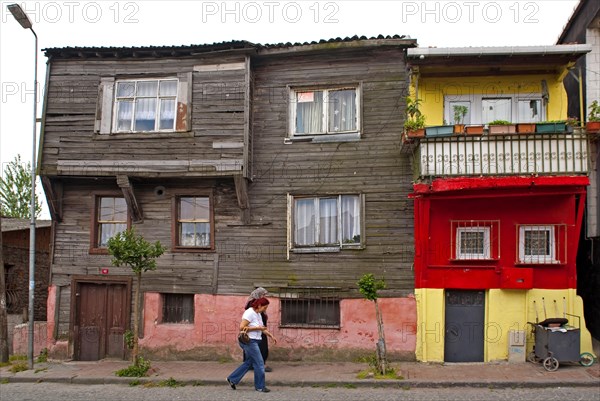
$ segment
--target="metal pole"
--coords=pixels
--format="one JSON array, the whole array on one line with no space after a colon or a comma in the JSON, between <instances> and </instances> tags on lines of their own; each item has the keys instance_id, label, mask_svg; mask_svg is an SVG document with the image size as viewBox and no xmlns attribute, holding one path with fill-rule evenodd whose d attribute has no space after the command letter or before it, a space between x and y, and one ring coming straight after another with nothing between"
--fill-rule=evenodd
<instances>
[{"instance_id":1,"label":"metal pole","mask_svg":"<svg viewBox=\"0 0 600 401\"><path fill-rule=\"evenodd\" d=\"M36 244L36 195L35 191L36 185L36 150L37 116L37 88L38 84L37 80L38 48L38 37L33 29L29 27L35 38L35 50L34 83L33 122L32 149L31 172L31 184L30 223L29 265L29 297L28 316L29 320L28 325L28 361L29 369L33 369L34 337L34 309L35 287L35 266Z\"/></svg>"}]
</instances>

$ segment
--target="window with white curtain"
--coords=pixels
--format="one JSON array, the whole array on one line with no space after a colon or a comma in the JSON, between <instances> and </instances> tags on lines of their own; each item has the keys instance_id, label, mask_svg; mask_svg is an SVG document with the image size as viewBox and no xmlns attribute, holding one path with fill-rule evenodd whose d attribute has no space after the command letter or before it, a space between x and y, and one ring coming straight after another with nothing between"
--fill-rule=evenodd
<instances>
[{"instance_id":1,"label":"window with white curtain","mask_svg":"<svg viewBox=\"0 0 600 401\"><path fill-rule=\"evenodd\" d=\"M482 98L482 122L485 124L491 123L490 122L499 120L512 122L512 98Z\"/></svg>"},{"instance_id":2,"label":"window with white curtain","mask_svg":"<svg viewBox=\"0 0 600 401\"><path fill-rule=\"evenodd\" d=\"M127 132L174 131L175 129L178 80L174 78L166 79L140 80L120 80L116 81L114 124L115 132Z\"/></svg>"},{"instance_id":3,"label":"window with white curtain","mask_svg":"<svg viewBox=\"0 0 600 401\"><path fill-rule=\"evenodd\" d=\"M294 199L293 226L293 243L294 247L355 247L361 245L361 217L362 203L360 195L339 195L335 196L313 197L298 197Z\"/></svg>"},{"instance_id":4,"label":"window with white curtain","mask_svg":"<svg viewBox=\"0 0 600 401\"><path fill-rule=\"evenodd\" d=\"M359 103L358 88L352 88L308 89L294 90L291 94L291 109L293 125L291 134L299 136L358 132L359 128Z\"/></svg>"}]
</instances>

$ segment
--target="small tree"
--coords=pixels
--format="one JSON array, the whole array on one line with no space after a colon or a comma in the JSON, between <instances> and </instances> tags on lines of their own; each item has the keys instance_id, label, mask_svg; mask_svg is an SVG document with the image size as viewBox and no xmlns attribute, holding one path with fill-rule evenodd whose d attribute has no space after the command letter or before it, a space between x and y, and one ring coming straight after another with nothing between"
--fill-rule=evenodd
<instances>
[{"instance_id":1,"label":"small tree","mask_svg":"<svg viewBox=\"0 0 600 401\"><path fill-rule=\"evenodd\" d=\"M386 350L384 330L382 315L377 301L378 299L378 291L385 288L385 280L376 280L373 274L368 273L362 276L358 283L360 293L369 301L373 301L375 306L379 338L377 345L377 355L378 369L381 374L386 374L388 371L386 354Z\"/></svg>"},{"instance_id":2,"label":"small tree","mask_svg":"<svg viewBox=\"0 0 600 401\"><path fill-rule=\"evenodd\" d=\"M113 256L112 264L119 267L124 265L130 267L136 275L136 279L134 291L134 317L133 340L132 359L134 366L138 367L140 362L139 357L138 335L139 331L139 314L141 301L140 296L141 278L143 272L156 269L156 259L164 253L165 249L158 241L152 245L144 239L141 235L136 235L133 228L120 233L109 239L108 244L108 251Z\"/></svg>"},{"instance_id":3,"label":"small tree","mask_svg":"<svg viewBox=\"0 0 600 401\"><path fill-rule=\"evenodd\" d=\"M20 155L17 155L14 160L8 163L5 168L3 167L2 176L0 180L0 212L3 216L26 219L31 217L30 209L31 195L31 163L24 164L21 160ZM35 217L38 217L41 212L41 203L36 195L35 212Z\"/></svg>"}]
</instances>

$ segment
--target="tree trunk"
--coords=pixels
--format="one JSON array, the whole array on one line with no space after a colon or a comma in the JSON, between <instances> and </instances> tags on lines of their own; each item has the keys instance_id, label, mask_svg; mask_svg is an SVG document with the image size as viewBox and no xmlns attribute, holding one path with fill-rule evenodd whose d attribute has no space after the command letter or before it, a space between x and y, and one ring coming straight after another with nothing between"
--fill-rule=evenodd
<instances>
[{"instance_id":1,"label":"tree trunk","mask_svg":"<svg viewBox=\"0 0 600 401\"><path fill-rule=\"evenodd\" d=\"M138 354L139 354L138 340L139 326L139 318L140 298L141 276L141 272L135 274L137 279L135 287L134 304L133 344L132 355L132 361L135 366L138 366L139 360Z\"/></svg>"},{"instance_id":2,"label":"tree trunk","mask_svg":"<svg viewBox=\"0 0 600 401\"><path fill-rule=\"evenodd\" d=\"M0 363L7 363L9 358L8 337L8 332L6 291L5 272L3 257L3 250L2 233L1 229L2 225L2 218L0 214Z\"/></svg>"},{"instance_id":3,"label":"tree trunk","mask_svg":"<svg viewBox=\"0 0 600 401\"><path fill-rule=\"evenodd\" d=\"M381 374L386 374L388 370L387 365L386 348L384 330L382 315L376 298L374 301L375 305L377 322L379 339L377 345L377 353L379 368Z\"/></svg>"}]
</instances>

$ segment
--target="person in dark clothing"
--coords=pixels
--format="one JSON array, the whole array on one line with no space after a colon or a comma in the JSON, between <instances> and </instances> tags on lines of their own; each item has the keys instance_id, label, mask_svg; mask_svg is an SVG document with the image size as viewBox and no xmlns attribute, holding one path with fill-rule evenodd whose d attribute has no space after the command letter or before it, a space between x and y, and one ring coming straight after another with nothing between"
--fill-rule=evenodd
<instances>
[{"instance_id":1,"label":"person in dark clothing","mask_svg":"<svg viewBox=\"0 0 600 401\"><path fill-rule=\"evenodd\" d=\"M264 362L265 368L265 372L271 372L272 368L266 365L269 353L268 340L267 336L262 336L262 340L259 344L259 348ZM253 291L248 298L245 306L245 310L249 308L253 302L257 299L263 298L267 295L268 291L262 287L258 287ZM263 322L264 326L267 326L268 315L264 311L261 315ZM246 356L244 352L244 361L246 360Z\"/></svg>"}]
</instances>

